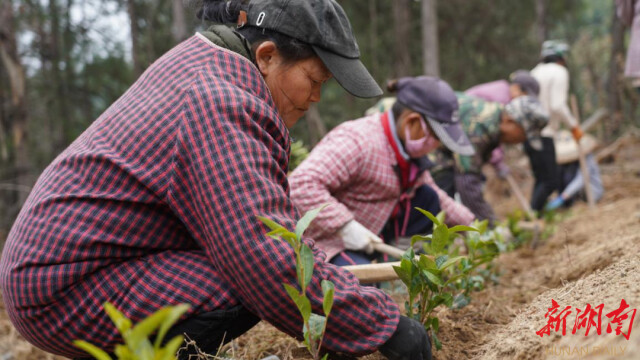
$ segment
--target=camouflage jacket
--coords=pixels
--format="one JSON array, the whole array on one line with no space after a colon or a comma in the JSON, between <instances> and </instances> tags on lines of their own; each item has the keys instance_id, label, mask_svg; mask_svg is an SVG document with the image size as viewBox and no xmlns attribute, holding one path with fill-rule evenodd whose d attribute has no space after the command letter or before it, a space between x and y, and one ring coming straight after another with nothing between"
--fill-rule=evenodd
<instances>
[{"instance_id":1,"label":"camouflage jacket","mask_svg":"<svg viewBox=\"0 0 640 360\"><path fill-rule=\"evenodd\" d=\"M456 93L459 103L459 113L461 122L464 130L476 150L476 154L472 156L464 156L454 153L442 146L435 151L429 154L429 158L435 165L430 171L435 174L439 171L453 167L459 173L466 173L473 172L481 174L482 165L489 161L492 151L499 146L500 129L499 128L503 106L498 103L490 102L461 93Z\"/></svg>"}]
</instances>

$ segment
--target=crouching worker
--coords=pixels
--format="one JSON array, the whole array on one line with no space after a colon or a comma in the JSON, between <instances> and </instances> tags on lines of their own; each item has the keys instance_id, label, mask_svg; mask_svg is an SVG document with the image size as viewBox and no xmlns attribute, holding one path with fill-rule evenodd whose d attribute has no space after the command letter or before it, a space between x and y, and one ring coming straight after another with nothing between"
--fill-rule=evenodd
<instances>
[{"instance_id":1,"label":"crouching worker","mask_svg":"<svg viewBox=\"0 0 640 360\"><path fill-rule=\"evenodd\" d=\"M541 145L540 132L547 123L548 117L535 97L527 96L519 96L505 106L493 102L489 102L463 94L458 94L461 123L476 152L474 156L460 156L440 147L432 158L436 165L432 171L436 180L441 187L448 185L447 190L451 194L458 192L463 203L480 219L487 219L493 223L497 220L492 207L485 199L483 193L484 177L482 173L482 168L484 164L490 161L492 153L500 144L517 144L527 141L531 146L539 148Z\"/></svg>"},{"instance_id":2,"label":"crouching worker","mask_svg":"<svg viewBox=\"0 0 640 360\"><path fill-rule=\"evenodd\" d=\"M344 88L356 96L369 97L383 93L359 60L359 51L344 10L334 0L245 0L228 2L205 1L200 13L203 18L234 24L234 30L219 24L186 40L155 62L133 85L42 173L7 238L0 265L0 280L5 307L18 331L30 342L48 352L77 359L88 355L71 344L74 339L86 340L111 353L122 340L101 305L108 301L136 323L162 307L186 303L192 306L164 338L186 333L205 352L215 354L222 341L229 342L263 319L291 336L302 339L303 322L282 284L297 284L294 251L286 242L270 238L257 216L269 216L292 230L300 216L288 195L287 170L290 144L288 127L293 126L312 102L319 102L322 83L333 75ZM325 263L325 255L306 239L314 254L315 269L307 291L313 311L322 315L323 303L321 281L329 278L335 285L334 302L323 342L324 350L359 355L379 350L390 359L430 359L430 343L422 324L400 315L397 304L379 289L360 286L356 278L342 268ZM183 352L181 359L196 357Z\"/></svg>"},{"instance_id":3,"label":"crouching worker","mask_svg":"<svg viewBox=\"0 0 640 360\"><path fill-rule=\"evenodd\" d=\"M379 235L392 244L396 237L430 233L433 223L413 208L418 206L435 214L442 210L447 213L447 223L468 225L475 218L471 212L451 198L435 184L428 170L429 164L426 155L442 144L457 154L473 155L473 148L464 133L456 115L458 106L455 94L445 81L430 77L405 78L390 83L389 91L397 91L398 100L391 110L341 124L324 137L307 158L290 176L291 197L295 205L303 212L327 203L331 204L316 219L308 230L318 246L325 251L330 262L340 265L369 263L374 258L373 243L383 241Z\"/></svg>"}]
</instances>

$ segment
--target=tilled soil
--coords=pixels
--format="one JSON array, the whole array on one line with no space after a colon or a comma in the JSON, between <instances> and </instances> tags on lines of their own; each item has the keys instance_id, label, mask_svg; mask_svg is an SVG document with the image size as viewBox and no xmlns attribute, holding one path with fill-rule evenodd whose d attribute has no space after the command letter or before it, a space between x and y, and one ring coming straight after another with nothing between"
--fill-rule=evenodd
<instances>
[{"instance_id":1,"label":"tilled soil","mask_svg":"<svg viewBox=\"0 0 640 360\"><path fill-rule=\"evenodd\" d=\"M608 334L606 328L610 320L604 315L617 308L623 298L633 309L640 309L640 178L640 141L617 152L615 163L602 166L606 194L594 211L581 202L568 211L567 219L557 224L554 235L542 242L535 250L525 247L503 255L497 260L501 271L500 282L474 294L471 304L460 310L439 309L440 325L439 336L443 344L443 349L434 353L436 359L640 359L640 329L632 331L628 341L622 335ZM232 343L226 353L237 359L257 359L275 353L283 360L298 358L298 342L289 338L267 324L262 323ZM44 353L32 347L18 335L3 310L0 314L0 359L62 359ZM561 310L570 305L572 312L567 318L567 334L563 336L551 330L551 336L540 337L535 333L547 324L546 314L552 299L558 302ZM597 334L594 327L585 338L585 328L572 335L576 309L584 309L588 303L593 307L603 304L601 335ZM507 196L509 192L504 185L490 179L489 184L493 197ZM500 215L517 206L511 196L495 208ZM369 360L383 359L380 355L374 354L363 358ZM635 328L640 327L640 313L634 319Z\"/></svg>"}]
</instances>

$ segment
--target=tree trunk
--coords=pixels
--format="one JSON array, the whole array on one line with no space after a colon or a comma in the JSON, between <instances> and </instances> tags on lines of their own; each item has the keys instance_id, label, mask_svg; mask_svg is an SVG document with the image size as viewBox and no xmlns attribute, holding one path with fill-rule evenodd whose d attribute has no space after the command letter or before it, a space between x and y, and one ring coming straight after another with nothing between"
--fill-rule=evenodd
<instances>
[{"instance_id":1,"label":"tree trunk","mask_svg":"<svg viewBox=\"0 0 640 360\"><path fill-rule=\"evenodd\" d=\"M0 55L1 71L5 72L9 82L11 101L7 104L0 104L9 108L5 111L0 112L5 119L0 119L7 129L7 137L11 138L12 148L8 149L10 162L8 172L14 174L16 188L31 185L30 170L27 142L27 116L25 72L18 56L16 43L15 20L13 10L13 4L12 0L5 0L0 7ZM3 196L6 213L1 220L5 226L7 221L12 221L21 205L26 199L28 193L24 191L17 191L8 196Z\"/></svg>"},{"instance_id":2,"label":"tree trunk","mask_svg":"<svg viewBox=\"0 0 640 360\"><path fill-rule=\"evenodd\" d=\"M309 130L308 135L309 135L310 147L312 148L326 135L327 131L326 127L322 119L318 110L317 104L311 104L310 107L305 116L307 124Z\"/></svg>"},{"instance_id":3,"label":"tree trunk","mask_svg":"<svg viewBox=\"0 0 640 360\"><path fill-rule=\"evenodd\" d=\"M378 24L377 7L376 0L369 0L369 57L372 59L371 64L371 73L374 78L378 80L379 74L379 69L377 56L378 40Z\"/></svg>"},{"instance_id":4,"label":"tree trunk","mask_svg":"<svg viewBox=\"0 0 640 360\"><path fill-rule=\"evenodd\" d=\"M536 8L536 34L540 45L546 40L548 39L548 29L546 17L547 15L547 0L536 0L535 4Z\"/></svg>"},{"instance_id":5,"label":"tree trunk","mask_svg":"<svg viewBox=\"0 0 640 360\"><path fill-rule=\"evenodd\" d=\"M394 45L395 54L393 54L394 58L394 76L396 77L407 76L411 74L412 64L410 54L410 39L413 38L410 33L411 16L410 9L410 4L411 0L393 0L394 32Z\"/></svg>"},{"instance_id":6,"label":"tree trunk","mask_svg":"<svg viewBox=\"0 0 640 360\"><path fill-rule=\"evenodd\" d=\"M139 55L140 55L139 42L139 33L137 23L137 16L136 14L134 0L127 0L127 7L128 13L130 20L130 32L132 47L131 49L132 53L133 67L134 77L139 77L142 72L142 67Z\"/></svg>"},{"instance_id":7,"label":"tree trunk","mask_svg":"<svg viewBox=\"0 0 640 360\"><path fill-rule=\"evenodd\" d=\"M182 0L172 0L172 34L174 39L176 43L183 41L187 36L187 28L185 18L185 14L183 5Z\"/></svg>"},{"instance_id":8,"label":"tree trunk","mask_svg":"<svg viewBox=\"0 0 640 360\"><path fill-rule=\"evenodd\" d=\"M609 65L609 71L607 104L611 117L605 129L605 137L610 140L617 135L623 120L622 106L623 86L623 75L622 70L624 66L624 29L622 24L614 11L612 22L611 34L612 42L611 55Z\"/></svg>"},{"instance_id":9,"label":"tree trunk","mask_svg":"<svg viewBox=\"0 0 640 360\"><path fill-rule=\"evenodd\" d=\"M435 76L440 76L439 63L439 54L438 31L437 0L422 0L421 13L422 13L421 20L422 38L423 44L422 48L423 54L423 69L424 75Z\"/></svg>"},{"instance_id":10,"label":"tree trunk","mask_svg":"<svg viewBox=\"0 0 640 360\"><path fill-rule=\"evenodd\" d=\"M54 90L50 99L50 116L52 117L51 126L51 132L53 140L53 152L56 154L64 149L64 133L66 126L67 111L61 67L61 54L60 17L60 13L57 0L49 0L48 16L50 17L50 31L47 44L47 56L51 66L51 80L50 87Z\"/></svg>"}]
</instances>

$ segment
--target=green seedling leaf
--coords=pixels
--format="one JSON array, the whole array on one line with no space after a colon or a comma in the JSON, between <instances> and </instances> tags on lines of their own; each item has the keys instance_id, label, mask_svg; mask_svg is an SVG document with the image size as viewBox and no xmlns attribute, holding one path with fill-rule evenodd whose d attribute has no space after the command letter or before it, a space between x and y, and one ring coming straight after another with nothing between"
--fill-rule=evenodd
<instances>
[{"instance_id":1,"label":"green seedling leaf","mask_svg":"<svg viewBox=\"0 0 640 360\"><path fill-rule=\"evenodd\" d=\"M166 345L163 350L163 354L161 356L158 360L175 360L176 358L176 354L183 342L183 336L177 336L173 338L166 344Z\"/></svg>"},{"instance_id":2,"label":"green seedling leaf","mask_svg":"<svg viewBox=\"0 0 640 360\"><path fill-rule=\"evenodd\" d=\"M417 207L415 209L422 213L423 214L427 217L434 223L434 227L437 226L441 225L443 223L438 218L428 211L425 210Z\"/></svg>"},{"instance_id":3,"label":"green seedling leaf","mask_svg":"<svg viewBox=\"0 0 640 360\"><path fill-rule=\"evenodd\" d=\"M431 318L431 327L435 333L439 332L439 319L437 317L432 317L434 318Z\"/></svg>"},{"instance_id":4,"label":"green seedling leaf","mask_svg":"<svg viewBox=\"0 0 640 360\"><path fill-rule=\"evenodd\" d=\"M134 355L131 351L126 345L119 344L117 345L116 345L114 349L114 353L116 356L118 360L131 360L135 359Z\"/></svg>"},{"instance_id":5,"label":"green seedling leaf","mask_svg":"<svg viewBox=\"0 0 640 360\"><path fill-rule=\"evenodd\" d=\"M452 234L460 232L479 232L479 230L475 228L468 226L461 225L457 225L449 229L450 234Z\"/></svg>"},{"instance_id":6,"label":"green seedling leaf","mask_svg":"<svg viewBox=\"0 0 640 360\"><path fill-rule=\"evenodd\" d=\"M272 231L276 231L284 229L285 231L287 230L285 227L274 221L269 218L262 216L257 216L258 219L264 224Z\"/></svg>"},{"instance_id":7,"label":"green seedling leaf","mask_svg":"<svg viewBox=\"0 0 640 360\"><path fill-rule=\"evenodd\" d=\"M436 275L431 272L427 270L423 270L422 273L430 281L439 286L443 286L444 285L442 279Z\"/></svg>"},{"instance_id":8,"label":"green seedling leaf","mask_svg":"<svg viewBox=\"0 0 640 360\"><path fill-rule=\"evenodd\" d=\"M311 329L310 336L311 340L318 341L322 336L323 330L327 319L323 316L312 313L309 320L309 325Z\"/></svg>"},{"instance_id":9,"label":"green seedling leaf","mask_svg":"<svg viewBox=\"0 0 640 360\"><path fill-rule=\"evenodd\" d=\"M423 254L421 254L419 260L419 262L421 269L438 269L438 268L434 260L430 257Z\"/></svg>"},{"instance_id":10,"label":"green seedling leaf","mask_svg":"<svg viewBox=\"0 0 640 360\"><path fill-rule=\"evenodd\" d=\"M471 299L470 296L468 296L463 294L459 294L455 296L453 304L453 308L460 309L470 304Z\"/></svg>"},{"instance_id":11,"label":"green seedling leaf","mask_svg":"<svg viewBox=\"0 0 640 360\"><path fill-rule=\"evenodd\" d=\"M331 311L334 300L334 296L335 288L334 284L330 281L326 280L322 280L321 284L322 286L324 296L323 303L323 310L326 317L328 317Z\"/></svg>"},{"instance_id":12,"label":"green seedling leaf","mask_svg":"<svg viewBox=\"0 0 640 360\"><path fill-rule=\"evenodd\" d=\"M451 258L447 260L439 266L440 271L441 270L444 270L448 268L450 266L460 261L465 258L468 258L465 256L456 256L458 257Z\"/></svg>"},{"instance_id":13,"label":"green seedling leaf","mask_svg":"<svg viewBox=\"0 0 640 360\"><path fill-rule=\"evenodd\" d=\"M105 302L103 305L105 311L108 315L120 333L123 335L129 330L131 329L132 323L129 319L114 306L108 302Z\"/></svg>"},{"instance_id":14,"label":"green seedling leaf","mask_svg":"<svg viewBox=\"0 0 640 360\"><path fill-rule=\"evenodd\" d=\"M311 314L311 305L309 299L299 293L297 289L287 284L283 284L287 292L298 308L303 318L304 323L308 322Z\"/></svg>"},{"instance_id":15,"label":"green seedling leaf","mask_svg":"<svg viewBox=\"0 0 640 360\"><path fill-rule=\"evenodd\" d=\"M297 222L296 226L295 233L298 239L302 239L303 234L311 223L318 215L321 211L330 204L325 204L317 208L306 212L304 216Z\"/></svg>"},{"instance_id":16,"label":"green seedling leaf","mask_svg":"<svg viewBox=\"0 0 640 360\"><path fill-rule=\"evenodd\" d=\"M313 274L315 262L314 256L312 251L309 246L303 243L301 247L300 254L300 258L301 264L297 265L298 278L303 293L305 293L307 288L311 281Z\"/></svg>"},{"instance_id":17,"label":"green seedling leaf","mask_svg":"<svg viewBox=\"0 0 640 360\"><path fill-rule=\"evenodd\" d=\"M448 255L442 255L435 258L435 262L439 270L441 268L442 264L444 264L448 259L449 258Z\"/></svg>"},{"instance_id":18,"label":"green seedling leaf","mask_svg":"<svg viewBox=\"0 0 640 360\"><path fill-rule=\"evenodd\" d=\"M158 331L154 344L154 348L159 348L165 336L168 331L177 321L180 317L190 309L190 305L186 304L181 304L179 305L170 307L169 312L166 317L164 322L161 325Z\"/></svg>"},{"instance_id":19,"label":"green seedling leaf","mask_svg":"<svg viewBox=\"0 0 640 360\"><path fill-rule=\"evenodd\" d=\"M437 350L441 350L442 348L442 344L438 338L435 332L431 332L431 335L433 339L434 343L435 346Z\"/></svg>"},{"instance_id":20,"label":"green seedling leaf","mask_svg":"<svg viewBox=\"0 0 640 360\"><path fill-rule=\"evenodd\" d=\"M425 242L431 242L432 240L432 235L424 235L426 236L420 235L415 235L411 237L411 247L413 247L416 243L420 241Z\"/></svg>"},{"instance_id":21,"label":"green seedling leaf","mask_svg":"<svg viewBox=\"0 0 640 360\"><path fill-rule=\"evenodd\" d=\"M92 344L82 340L74 340L73 345L83 350L89 354L94 358L98 360L113 360L107 353L96 346Z\"/></svg>"},{"instance_id":22,"label":"green seedling leaf","mask_svg":"<svg viewBox=\"0 0 640 360\"><path fill-rule=\"evenodd\" d=\"M274 239L278 240L282 239L286 241L292 248L297 249L299 241L295 234L283 228L284 229L275 230L268 233L266 235Z\"/></svg>"},{"instance_id":23,"label":"green seedling leaf","mask_svg":"<svg viewBox=\"0 0 640 360\"><path fill-rule=\"evenodd\" d=\"M415 253L412 247L409 247L403 254L401 260L404 259L411 261L415 258Z\"/></svg>"},{"instance_id":24,"label":"green seedling leaf","mask_svg":"<svg viewBox=\"0 0 640 360\"><path fill-rule=\"evenodd\" d=\"M447 226L444 224L436 226L433 232L433 239L431 243L431 248L435 254L441 254L449 242L449 232Z\"/></svg>"},{"instance_id":25,"label":"green seedling leaf","mask_svg":"<svg viewBox=\"0 0 640 360\"><path fill-rule=\"evenodd\" d=\"M445 223L446 215L444 211L439 212L436 217L438 220L440 225Z\"/></svg>"},{"instance_id":26,"label":"green seedling leaf","mask_svg":"<svg viewBox=\"0 0 640 360\"><path fill-rule=\"evenodd\" d=\"M484 220L475 225L474 223L474 227L475 227L478 229L479 233L484 233L487 231L489 223L488 220Z\"/></svg>"},{"instance_id":27,"label":"green seedling leaf","mask_svg":"<svg viewBox=\"0 0 640 360\"><path fill-rule=\"evenodd\" d=\"M395 272L403 283L408 287L410 286L411 282L410 274L405 271L401 266L393 266L393 268Z\"/></svg>"},{"instance_id":28,"label":"green seedling leaf","mask_svg":"<svg viewBox=\"0 0 640 360\"><path fill-rule=\"evenodd\" d=\"M122 335L126 343L129 347L138 357L143 359L150 358L153 354L153 347L148 337L159 328L161 324L166 318L170 312L171 308L162 308L140 322L129 332Z\"/></svg>"},{"instance_id":29,"label":"green seedling leaf","mask_svg":"<svg viewBox=\"0 0 640 360\"><path fill-rule=\"evenodd\" d=\"M325 354L321 359L322 360L328 360L328 358L329 354Z\"/></svg>"}]
</instances>

